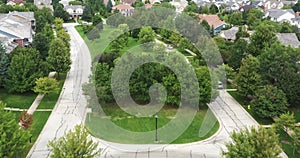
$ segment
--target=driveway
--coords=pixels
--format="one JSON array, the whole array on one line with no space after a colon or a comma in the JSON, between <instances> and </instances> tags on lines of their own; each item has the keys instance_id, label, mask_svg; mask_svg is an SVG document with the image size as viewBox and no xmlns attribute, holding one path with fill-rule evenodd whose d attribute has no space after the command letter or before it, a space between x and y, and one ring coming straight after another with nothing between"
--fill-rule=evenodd
<instances>
[{"instance_id":1,"label":"driveway","mask_svg":"<svg viewBox=\"0 0 300 158\"><path fill-rule=\"evenodd\" d=\"M57 102L49 118L37 140L27 156L29 158L42 158L49 157L50 153L47 148L48 141L62 136L71 129L73 129L75 125L80 124L83 122L85 115L86 100L81 88L83 83L88 82L88 78L91 72L91 58L88 49L83 40L77 32L74 27L75 24L64 24L64 28L66 26L71 38L71 55L72 63L71 68L68 74L64 84L63 89Z\"/></svg>"}]
</instances>

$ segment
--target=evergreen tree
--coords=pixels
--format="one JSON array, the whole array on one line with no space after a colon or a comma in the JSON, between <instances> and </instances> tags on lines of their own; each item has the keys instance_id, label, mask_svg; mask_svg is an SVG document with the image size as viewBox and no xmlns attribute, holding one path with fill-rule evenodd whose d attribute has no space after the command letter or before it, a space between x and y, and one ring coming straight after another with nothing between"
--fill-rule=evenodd
<instances>
[{"instance_id":1,"label":"evergreen tree","mask_svg":"<svg viewBox=\"0 0 300 158\"><path fill-rule=\"evenodd\" d=\"M41 71L42 67L42 61L40 57L39 53L36 49L30 48L18 48L11 52L15 54L12 57L10 65L8 69L8 76L6 80L5 87L10 92L14 92L21 93L32 90L32 89L35 85L35 80L43 75L43 72Z\"/></svg>"},{"instance_id":2,"label":"evergreen tree","mask_svg":"<svg viewBox=\"0 0 300 158\"><path fill-rule=\"evenodd\" d=\"M9 65L9 59L7 53L6 55L5 49L1 42L0 43L0 87L4 86L4 82L8 75L7 73Z\"/></svg>"}]
</instances>

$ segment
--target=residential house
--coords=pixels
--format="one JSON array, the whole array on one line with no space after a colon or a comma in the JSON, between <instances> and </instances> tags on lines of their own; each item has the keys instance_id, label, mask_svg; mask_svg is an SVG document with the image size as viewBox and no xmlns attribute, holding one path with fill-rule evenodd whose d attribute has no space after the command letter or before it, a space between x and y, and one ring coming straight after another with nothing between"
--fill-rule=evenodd
<instances>
[{"instance_id":1,"label":"residential house","mask_svg":"<svg viewBox=\"0 0 300 158\"><path fill-rule=\"evenodd\" d=\"M226 40L231 41L235 41L236 39L236 34L239 30L239 28L237 27L233 27L227 30L224 30L220 32L219 36L225 39Z\"/></svg>"},{"instance_id":2,"label":"residential house","mask_svg":"<svg viewBox=\"0 0 300 158\"><path fill-rule=\"evenodd\" d=\"M27 2L24 0L7 0L7 3L5 4L10 5L20 5L21 6L25 4Z\"/></svg>"},{"instance_id":3,"label":"residential house","mask_svg":"<svg viewBox=\"0 0 300 158\"><path fill-rule=\"evenodd\" d=\"M215 35L216 34L218 34L221 30L227 26L227 24L225 22L221 21L219 17L217 16L219 15L213 14L215 15L200 14L199 17L201 23L203 20L208 21L206 22L210 25L209 26L214 28Z\"/></svg>"},{"instance_id":4,"label":"residential house","mask_svg":"<svg viewBox=\"0 0 300 158\"><path fill-rule=\"evenodd\" d=\"M18 44L18 46L22 47L26 47L32 42L34 33L35 26L35 22L34 13L32 12L18 12L14 11L7 14L0 14L0 37L3 39L8 41L8 43L9 43L13 42Z\"/></svg>"},{"instance_id":5,"label":"residential house","mask_svg":"<svg viewBox=\"0 0 300 158\"><path fill-rule=\"evenodd\" d=\"M51 9L53 11L54 11L53 8L52 4L52 0L34 0L34 4L40 9L42 9L44 7Z\"/></svg>"},{"instance_id":6,"label":"residential house","mask_svg":"<svg viewBox=\"0 0 300 158\"><path fill-rule=\"evenodd\" d=\"M269 17L272 21L281 22L288 22L292 23L292 19L295 18L295 12L291 9L271 9L265 12L265 16L263 17Z\"/></svg>"},{"instance_id":7,"label":"residential house","mask_svg":"<svg viewBox=\"0 0 300 158\"><path fill-rule=\"evenodd\" d=\"M64 10L68 12L72 19L76 19L81 18L81 17L83 13L83 6L79 5L66 5L65 7L64 5Z\"/></svg>"},{"instance_id":8,"label":"residential house","mask_svg":"<svg viewBox=\"0 0 300 158\"><path fill-rule=\"evenodd\" d=\"M296 25L299 29L300 27L300 16L298 16L296 17L291 19L291 24L294 25Z\"/></svg>"},{"instance_id":9,"label":"residential house","mask_svg":"<svg viewBox=\"0 0 300 158\"><path fill-rule=\"evenodd\" d=\"M13 38L2 36L1 38L0 36L0 40L5 49L7 54L11 53L17 46L18 48L18 44L13 41Z\"/></svg>"},{"instance_id":10,"label":"residential house","mask_svg":"<svg viewBox=\"0 0 300 158\"><path fill-rule=\"evenodd\" d=\"M118 12L125 16L128 17L126 16L130 16L132 15L134 11L134 7L131 6L127 4L119 4L113 7L112 8L112 12L114 12L116 10L120 11Z\"/></svg>"},{"instance_id":11,"label":"residential house","mask_svg":"<svg viewBox=\"0 0 300 158\"><path fill-rule=\"evenodd\" d=\"M262 0L261 2L256 5L263 7L264 7L265 11L267 11L271 9L280 9L284 6L283 2L282 2L279 0Z\"/></svg>"},{"instance_id":12,"label":"residential house","mask_svg":"<svg viewBox=\"0 0 300 158\"><path fill-rule=\"evenodd\" d=\"M176 12L180 12L179 13L183 12L183 10L187 7L188 3L186 0L171 0L173 1L169 2L171 5L175 6L176 10Z\"/></svg>"},{"instance_id":13,"label":"residential house","mask_svg":"<svg viewBox=\"0 0 300 158\"><path fill-rule=\"evenodd\" d=\"M278 39L282 44L286 46L290 46L294 48L298 48L300 45L300 43L295 33L279 33L276 35Z\"/></svg>"},{"instance_id":14,"label":"residential house","mask_svg":"<svg viewBox=\"0 0 300 158\"><path fill-rule=\"evenodd\" d=\"M121 0L122 5L123 4L126 4L131 5L137 1L135 0Z\"/></svg>"}]
</instances>

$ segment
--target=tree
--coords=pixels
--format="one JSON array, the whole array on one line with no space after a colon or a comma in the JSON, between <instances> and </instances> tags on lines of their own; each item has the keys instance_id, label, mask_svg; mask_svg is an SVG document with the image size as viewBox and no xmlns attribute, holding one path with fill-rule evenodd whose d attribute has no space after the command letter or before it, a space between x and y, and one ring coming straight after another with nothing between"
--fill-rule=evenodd
<instances>
[{"instance_id":1,"label":"tree","mask_svg":"<svg viewBox=\"0 0 300 158\"><path fill-rule=\"evenodd\" d=\"M227 152L223 152L223 154L226 158L245 157L243 158L250 157L254 157L258 158L259 157L278 158L280 153L282 152L279 144L279 140L278 136L274 131L273 129L266 129L262 127L258 127L258 129L254 128L253 126L250 130L247 128L243 130L238 133L234 131L231 137L233 140L233 142L225 144L228 150Z\"/></svg>"},{"instance_id":2,"label":"tree","mask_svg":"<svg viewBox=\"0 0 300 158\"><path fill-rule=\"evenodd\" d=\"M292 5L292 9L295 11L293 12L299 12L300 10L300 3L298 2L293 6Z\"/></svg>"},{"instance_id":3,"label":"tree","mask_svg":"<svg viewBox=\"0 0 300 158\"><path fill-rule=\"evenodd\" d=\"M22 111L20 118L19 116L19 121L22 128L26 130L28 129L33 122L33 118L31 114L27 113L27 111L23 110L25 111Z\"/></svg>"},{"instance_id":4,"label":"tree","mask_svg":"<svg viewBox=\"0 0 300 158\"><path fill-rule=\"evenodd\" d=\"M242 25L243 23L243 16L241 12L235 12L231 14L230 15L229 19L228 19L230 24L235 25Z\"/></svg>"},{"instance_id":5,"label":"tree","mask_svg":"<svg viewBox=\"0 0 300 158\"><path fill-rule=\"evenodd\" d=\"M29 140L31 136L29 132L23 129L18 125L18 121L16 121L16 116L11 111L7 111L3 109L7 106L1 100L0 102L0 127L1 131L0 136L1 137L0 142L0 157L5 158L16 157L23 151L27 148L29 144Z\"/></svg>"},{"instance_id":6,"label":"tree","mask_svg":"<svg viewBox=\"0 0 300 158\"><path fill-rule=\"evenodd\" d=\"M108 0L107 6L106 7L109 13L110 12L111 12L113 5L111 0Z\"/></svg>"},{"instance_id":7,"label":"tree","mask_svg":"<svg viewBox=\"0 0 300 158\"><path fill-rule=\"evenodd\" d=\"M33 90L34 90L35 93L45 94L52 93L58 93L59 91L59 84L57 80L53 78L43 77L44 78L40 78L36 80L36 85Z\"/></svg>"},{"instance_id":8,"label":"tree","mask_svg":"<svg viewBox=\"0 0 300 158\"><path fill-rule=\"evenodd\" d=\"M41 59L39 53L36 49L30 48L18 48L14 50L10 65L8 69L8 76L6 80L5 88L11 93L15 92L22 93L30 90L34 87L35 83L35 79L40 77L44 74L41 72L42 64Z\"/></svg>"},{"instance_id":9,"label":"tree","mask_svg":"<svg viewBox=\"0 0 300 158\"><path fill-rule=\"evenodd\" d=\"M281 26L282 26L280 32L281 33L292 33L293 32L292 27L292 25L288 22L283 22Z\"/></svg>"},{"instance_id":10,"label":"tree","mask_svg":"<svg viewBox=\"0 0 300 158\"><path fill-rule=\"evenodd\" d=\"M212 4L209 9L210 14L215 14L219 12L219 11L218 7L214 4Z\"/></svg>"},{"instance_id":11,"label":"tree","mask_svg":"<svg viewBox=\"0 0 300 158\"><path fill-rule=\"evenodd\" d=\"M242 59L246 56L247 52L246 52L248 45L247 41L246 41L243 39L237 39L239 40L235 41L234 45L232 46L230 55L228 61L228 65L232 67L233 69L237 70L239 69L241 65Z\"/></svg>"},{"instance_id":12,"label":"tree","mask_svg":"<svg viewBox=\"0 0 300 158\"><path fill-rule=\"evenodd\" d=\"M52 29L49 23L46 23L44 26L43 31L42 29L42 34L46 36L48 40L49 44L52 40L53 38L54 40L54 34Z\"/></svg>"},{"instance_id":13,"label":"tree","mask_svg":"<svg viewBox=\"0 0 300 158\"><path fill-rule=\"evenodd\" d=\"M51 9L44 7L41 9L37 10L34 14L36 21L36 31L37 33L42 31L44 27L47 23L50 24L54 23L53 22L53 18Z\"/></svg>"},{"instance_id":14,"label":"tree","mask_svg":"<svg viewBox=\"0 0 300 158\"><path fill-rule=\"evenodd\" d=\"M252 100L250 104L252 105L253 109L258 116L262 118L271 118L277 116L278 116L283 113L286 112L288 105L286 96L283 91L274 86L268 85L262 88L257 90L255 93L254 99Z\"/></svg>"},{"instance_id":15,"label":"tree","mask_svg":"<svg viewBox=\"0 0 300 158\"><path fill-rule=\"evenodd\" d=\"M128 41L128 33L129 32L125 33L121 30L120 29L116 29L116 30L112 32L110 36L110 40L112 40L112 42L110 44L110 48L112 52L120 52L121 49L127 45Z\"/></svg>"},{"instance_id":16,"label":"tree","mask_svg":"<svg viewBox=\"0 0 300 158\"><path fill-rule=\"evenodd\" d=\"M58 3L54 5L54 17L60 18L64 20L65 21L69 20L70 15L69 14L68 12L64 10L64 6L62 4Z\"/></svg>"},{"instance_id":17,"label":"tree","mask_svg":"<svg viewBox=\"0 0 300 158\"><path fill-rule=\"evenodd\" d=\"M209 6L207 5L206 4L203 8L202 7L200 12L203 14L209 14L210 12L209 10Z\"/></svg>"},{"instance_id":18,"label":"tree","mask_svg":"<svg viewBox=\"0 0 300 158\"><path fill-rule=\"evenodd\" d=\"M202 20L201 23L201 24L204 28L205 30L209 31L210 29L210 27L207 21L206 20Z\"/></svg>"},{"instance_id":19,"label":"tree","mask_svg":"<svg viewBox=\"0 0 300 158\"><path fill-rule=\"evenodd\" d=\"M149 48L153 46L153 43L155 40L156 33L154 31L150 26L144 26L146 27L142 27L138 35L139 36L139 40L143 45L146 49Z\"/></svg>"},{"instance_id":20,"label":"tree","mask_svg":"<svg viewBox=\"0 0 300 158\"><path fill-rule=\"evenodd\" d=\"M61 39L58 38L53 40L52 41L50 45L49 54L46 60L49 65L50 70L55 71L58 73L58 77L60 72L66 72L70 69L71 61L70 57L70 53L64 43Z\"/></svg>"},{"instance_id":21,"label":"tree","mask_svg":"<svg viewBox=\"0 0 300 158\"><path fill-rule=\"evenodd\" d=\"M193 2L188 2L188 5L184 10L185 13L189 13L189 12L193 13L197 13L198 11L198 6L195 2L191 1Z\"/></svg>"},{"instance_id":22,"label":"tree","mask_svg":"<svg viewBox=\"0 0 300 158\"><path fill-rule=\"evenodd\" d=\"M100 156L101 150L97 149L98 145L98 143L94 143L92 139L89 136L88 132L83 126L77 125L73 131L70 130L66 135L58 139L55 139L49 142L48 147L53 151L50 157L53 158L60 158L64 157L73 158L92 158L96 156Z\"/></svg>"},{"instance_id":23,"label":"tree","mask_svg":"<svg viewBox=\"0 0 300 158\"><path fill-rule=\"evenodd\" d=\"M0 41L0 87L4 86L5 80L7 78L8 74L7 70L8 71L9 64L10 62L8 56L5 51L5 49L2 43Z\"/></svg>"},{"instance_id":24,"label":"tree","mask_svg":"<svg viewBox=\"0 0 300 158\"><path fill-rule=\"evenodd\" d=\"M142 43L154 42L155 38L155 34L156 35L154 31L151 27L147 26L146 27L142 27L140 31L138 37L139 35L139 41Z\"/></svg>"},{"instance_id":25,"label":"tree","mask_svg":"<svg viewBox=\"0 0 300 158\"><path fill-rule=\"evenodd\" d=\"M263 23L262 23L257 27L256 31L250 38L251 44L250 42L249 49L248 49L250 53L254 56L256 56L260 54L264 48L269 48L277 39L275 35L275 28L271 25Z\"/></svg>"},{"instance_id":26,"label":"tree","mask_svg":"<svg viewBox=\"0 0 300 158\"><path fill-rule=\"evenodd\" d=\"M259 60L251 55L248 55L247 57L242 60L242 64L239 70L234 81L237 86L238 91L241 95L246 96L253 96L259 85L260 87L261 83L261 77L258 73L258 72L260 65Z\"/></svg>"},{"instance_id":27,"label":"tree","mask_svg":"<svg viewBox=\"0 0 300 158\"><path fill-rule=\"evenodd\" d=\"M279 118L276 118L274 119L275 123L273 124L274 128L278 131L280 130L284 130L286 133L288 128L289 129L291 130L295 128L294 127L296 122L294 115L294 113L286 112L288 113L284 113L279 116Z\"/></svg>"},{"instance_id":28,"label":"tree","mask_svg":"<svg viewBox=\"0 0 300 158\"><path fill-rule=\"evenodd\" d=\"M92 18L92 13L91 9L89 5L85 5L82 16L82 20L84 20L90 22L91 22Z\"/></svg>"},{"instance_id":29,"label":"tree","mask_svg":"<svg viewBox=\"0 0 300 158\"><path fill-rule=\"evenodd\" d=\"M45 60L48 55L49 45L50 45L47 36L41 33L37 33L34 37L33 40L32 47L38 50L40 53L42 59Z\"/></svg>"},{"instance_id":30,"label":"tree","mask_svg":"<svg viewBox=\"0 0 300 158\"><path fill-rule=\"evenodd\" d=\"M246 13L247 21L246 19L247 26L248 24L250 28L253 29L261 23L261 19L263 18L264 14L261 10L254 8L252 9Z\"/></svg>"},{"instance_id":31,"label":"tree","mask_svg":"<svg viewBox=\"0 0 300 158\"><path fill-rule=\"evenodd\" d=\"M97 26L96 27L99 31L103 30L103 21L101 16L99 15L95 15L95 17L94 15L92 19L93 23L93 26Z\"/></svg>"}]
</instances>

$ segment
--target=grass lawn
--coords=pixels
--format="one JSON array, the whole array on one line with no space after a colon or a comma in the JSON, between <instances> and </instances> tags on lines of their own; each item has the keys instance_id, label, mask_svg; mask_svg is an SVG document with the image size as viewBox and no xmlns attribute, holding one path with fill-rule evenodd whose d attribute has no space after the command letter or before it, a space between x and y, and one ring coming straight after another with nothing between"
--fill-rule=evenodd
<instances>
[{"instance_id":1,"label":"grass lawn","mask_svg":"<svg viewBox=\"0 0 300 158\"><path fill-rule=\"evenodd\" d=\"M32 93L34 92L29 92L21 94L15 94L7 93L9 92L5 89L4 88L0 88L0 100L1 100L8 105L5 106L10 107L24 109L28 109L31 105L35 99L37 95L38 94Z\"/></svg>"},{"instance_id":2,"label":"grass lawn","mask_svg":"<svg viewBox=\"0 0 300 158\"><path fill-rule=\"evenodd\" d=\"M295 154L293 154L293 150L292 141L293 143L292 139L285 131L281 130L280 132L279 130L279 134L282 147L284 151L288 156L290 158L299 158L299 155L300 153L295 152Z\"/></svg>"},{"instance_id":3,"label":"grass lawn","mask_svg":"<svg viewBox=\"0 0 300 158\"><path fill-rule=\"evenodd\" d=\"M228 91L228 92L238 103L242 105L243 108L244 106L244 108L258 123L262 125L268 125L273 123L274 122L271 118L267 119L264 119L259 117L255 114L254 110L250 108L250 110L247 108L249 104L250 103L248 99L243 97L240 95L239 95L237 91Z\"/></svg>"},{"instance_id":4,"label":"grass lawn","mask_svg":"<svg viewBox=\"0 0 300 158\"><path fill-rule=\"evenodd\" d=\"M94 59L94 56L95 58L97 54L101 54L102 53L106 50L109 43L109 37L111 33L114 29L107 25L104 25L104 27L102 31L100 33L100 39L97 39L93 41L90 41L83 32L83 27L80 25L75 27L78 32L84 40L88 47L91 54L92 59Z\"/></svg>"},{"instance_id":5,"label":"grass lawn","mask_svg":"<svg viewBox=\"0 0 300 158\"><path fill-rule=\"evenodd\" d=\"M120 127L129 131L136 132L146 132L155 130L155 121L154 117L140 117L132 116L127 113L123 111L115 105L109 105L103 107L107 117L100 117L95 114L90 115L91 120L87 116L86 125L92 135L100 138L105 139L109 138L108 141L133 144L136 143L141 144L150 143L154 143L152 137L150 139L146 138L133 138L127 139L122 136L121 131L119 135L107 136L102 131L108 131L112 127L106 125L107 121L111 121L116 125ZM219 123L216 123L210 131L203 137L199 137L199 130L207 110L199 110L196 114L194 119L190 126L186 129L184 133L174 141L171 143L187 143L202 140L209 137L215 133L219 128ZM158 113L159 119L158 123L158 127L165 127L166 124L173 119L178 109L168 107L170 108L165 108L161 109ZM164 144L163 140L164 136L161 136L160 142Z\"/></svg>"}]
</instances>

